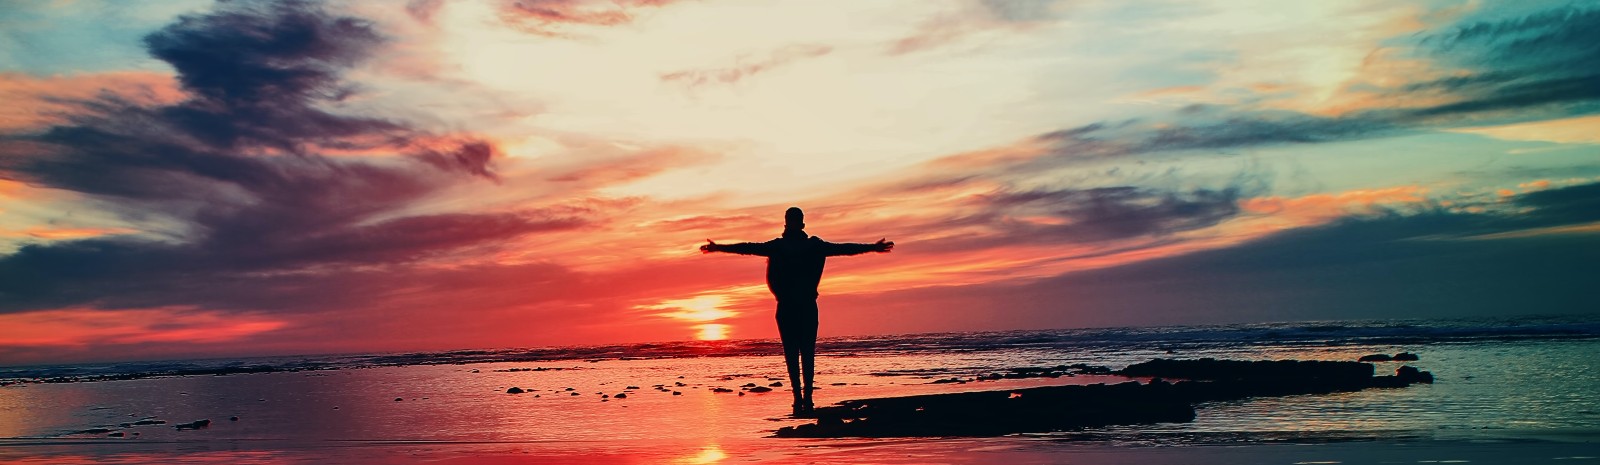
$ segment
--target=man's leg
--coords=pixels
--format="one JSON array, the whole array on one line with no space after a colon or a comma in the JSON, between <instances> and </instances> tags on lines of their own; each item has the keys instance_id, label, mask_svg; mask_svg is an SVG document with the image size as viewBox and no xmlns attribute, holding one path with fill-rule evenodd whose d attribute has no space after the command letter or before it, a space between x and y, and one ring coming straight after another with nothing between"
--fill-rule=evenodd
<instances>
[{"instance_id":1,"label":"man's leg","mask_svg":"<svg viewBox=\"0 0 1600 465\"><path fill-rule=\"evenodd\" d=\"M802 359L804 383L804 394L803 405L808 409L813 406L813 395L815 367L814 360L818 326L818 310L815 300L811 300L806 304L804 321L795 322L803 328L797 330L802 333L797 336L800 355Z\"/></svg>"},{"instance_id":2,"label":"man's leg","mask_svg":"<svg viewBox=\"0 0 1600 465\"><path fill-rule=\"evenodd\" d=\"M777 318L781 341L783 346L785 361L794 398L794 406L797 410L801 408L803 404L801 377L802 334L801 328L797 328L792 319L792 308L781 300L778 305Z\"/></svg>"}]
</instances>

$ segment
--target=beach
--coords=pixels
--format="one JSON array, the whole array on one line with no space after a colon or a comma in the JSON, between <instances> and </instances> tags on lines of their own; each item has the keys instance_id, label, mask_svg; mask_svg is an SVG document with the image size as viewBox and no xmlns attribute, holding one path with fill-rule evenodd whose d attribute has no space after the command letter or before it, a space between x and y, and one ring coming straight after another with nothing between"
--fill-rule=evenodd
<instances>
[{"instance_id":1,"label":"beach","mask_svg":"<svg viewBox=\"0 0 1600 465\"><path fill-rule=\"evenodd\" d=\"M1116 426L978 438L955 437L794 439L772 437L775 430L809 421L789 416L789 392L781 361L760 341L642 346L293 358L183 364L32 368L35 374L86 376L119 372L132 380L13 383L0 389L0 460L19 463L728 463L1459 463L1585 463L1600 454L1600 377L1593 354L1600 346L1593 321L1456 322L1256 325L893 336L826 339L818 361L819 406L852 399L1149 380L1094 374L976 380L1022 368L1085 364L1118 368L1154 358L1285 359L1353 361L1366 354L1413 352L1420 361L1373 363L1380 375L1406 364L1434 372L1437 383L1329 394L1255 398L1198 405L1193 422ZM262 372L165 375L174 366L190 366L198 373L223 367L277 366ZM175 427L209 419L203 427Z\"/></svg>"}]
</instances>

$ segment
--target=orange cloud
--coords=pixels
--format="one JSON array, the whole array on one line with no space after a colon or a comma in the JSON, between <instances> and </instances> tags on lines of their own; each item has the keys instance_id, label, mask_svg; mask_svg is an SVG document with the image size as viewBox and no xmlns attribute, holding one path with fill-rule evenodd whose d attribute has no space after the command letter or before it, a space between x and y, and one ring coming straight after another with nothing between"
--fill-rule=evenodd
<instances>
[{"instance_id":1,"label":"orange cloud","mask_svg":"<svg viewBox=\"0 0 1600 465\"><path fill-rule=\"evenodd\" d=\"M103 97L111 97L143 105L171 104L185 98L173 76L161 73L132 71L78 75L39 77L22 73L0 72L0 102L5 102L0 108L0 131L26 130L60 122L66 117L81 111L72 102L88 101Z\"/></svg>"},{"instance_id":2,"label":"orange cloud","mask_svg":"<svg viewBox=\"0 0 1600 465\"><path fill-rule=\"evenodd\" d=\"M287 322L266 318L180 308L154 308L110 311L84 308L69 308L4 314L0 314L0 347L17 347L111 345L150 343L213 343L233 341L286 327Z\"/></svg>"},{"instance_id":3,"label":"orange cloud","mask_svg":"<svg viewBox=\"0 0 1600 465\"><path fill-rule=\"evenodd\" d=\"M0 237L29 238L52 240L59 240L78 239L110 235L136 233L136 230L124 228L70 227L65 228L31 227L20 230L10 230L0 229Z\"/></svg>"},{"instance_id":4,"label":"orange cloud","mask_svg":"<svg viewBox=\"0 0 1600 465\"><path fill-rule=\"evenodd\" d=\"M1381 206L1425 202L1427 189L1419 186L1400 186L1391 188L1352 190L1343 192L1314 194L1298 197L1286 197L1276 196L1253 198L1241 202L1241 207L1248 212L1260 214L1302 225L1313 224L1354 213L1370 212Z\"/></svg>"}]
</instances>

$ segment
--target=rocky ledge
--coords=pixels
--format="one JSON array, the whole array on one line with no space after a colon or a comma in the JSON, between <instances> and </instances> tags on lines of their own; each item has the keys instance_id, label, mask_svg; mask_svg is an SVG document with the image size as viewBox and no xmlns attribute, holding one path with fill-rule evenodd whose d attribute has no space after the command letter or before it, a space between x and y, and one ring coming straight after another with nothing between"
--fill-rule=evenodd
<instances>
[{"instance_id":1,"label":"rocky ledge","mask_svg":"<svg viewBox=\"0 0 1600 465\"><path fill-rule=\"evenodd\" d=\"M1433 383L1432 374L1407 366L1400 367L1394 376L1375 376L1375 367L1369 363L1334 361L1236 361L1208 359L1191 360L1156 359L1130 366L1114 374L1137 378L1152 378L1147 382L1063 386L852 400L814 410L815 423L777 429L777 437L867 437L988 436L1032 432L1060 431L1103 426L1193 421L1196 403L1259 397L1347 392L1373 388L1401 388L1417 383Z\"/></svg>"}]
</instances>

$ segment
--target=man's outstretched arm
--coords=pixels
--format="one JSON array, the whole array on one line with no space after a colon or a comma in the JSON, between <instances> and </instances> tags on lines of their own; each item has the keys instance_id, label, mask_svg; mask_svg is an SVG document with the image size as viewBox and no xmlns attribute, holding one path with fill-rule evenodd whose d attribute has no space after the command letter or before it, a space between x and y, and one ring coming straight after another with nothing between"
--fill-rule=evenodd
<instances>
[{"instance_id":1,"label":"man's outstretched arm","mask_svg":"<svg viewBox=\"0 0 1600 465\"><path fill-rule=\"evenodd\" d=\"M828 256L854 255L872 252L886 253L892 251L894 243L885 239L881 239L875 243L870 244L858 243L832 243L824 242L824 253Z\"/></svg>"},{"instance_id":2,"label":"man's outstretched arm","mask_svg":"<svg viewBox=\"0 0 1600 465\"><path fill-rule=\"evenodd\" d=\"M771 245L767 243L750 243L718 244L707 238L707 244L701 245L700 249L703 253L720 252L749 255L766 256L771 256Z\"/></svg>"}]
</instances>

